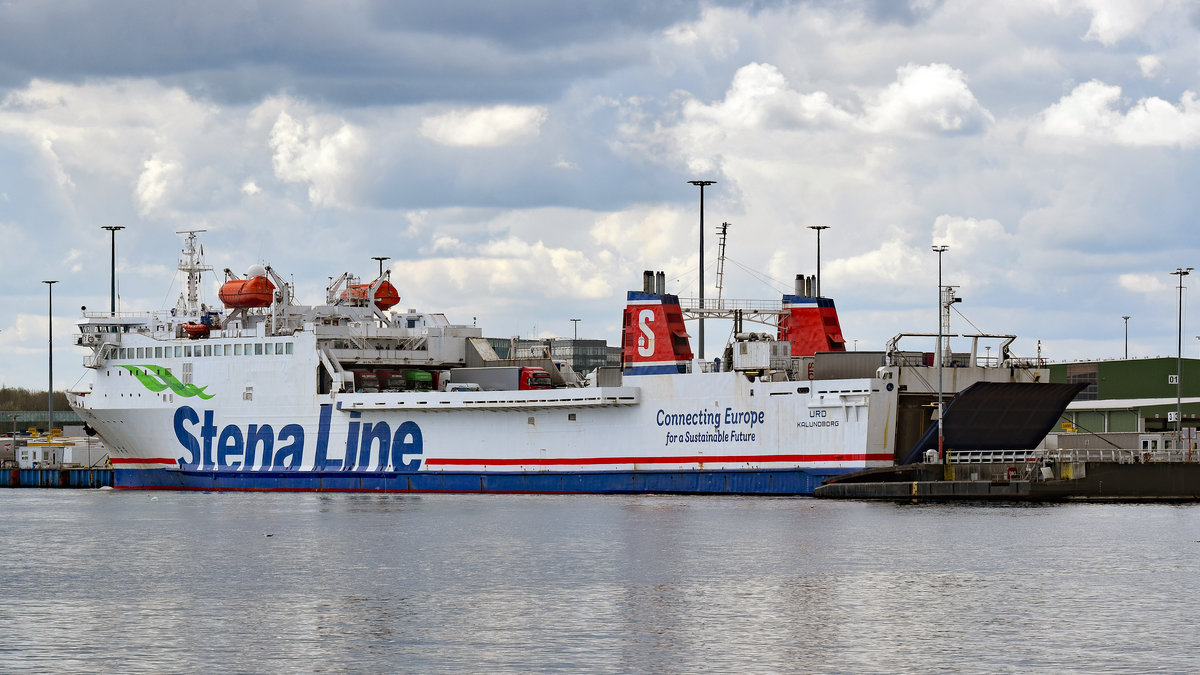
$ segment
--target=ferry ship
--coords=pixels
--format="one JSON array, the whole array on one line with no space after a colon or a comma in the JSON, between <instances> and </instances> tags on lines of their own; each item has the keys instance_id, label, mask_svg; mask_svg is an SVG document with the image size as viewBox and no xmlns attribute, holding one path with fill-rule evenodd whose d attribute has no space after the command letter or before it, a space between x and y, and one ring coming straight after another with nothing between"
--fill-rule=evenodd
<instances>
[{"instance_id":1,"label":"ferry ship","mask_svg":"<svg viewBox=\"0 0 1200 675\"><path fill-rule=\"evenodd\" d=\"M798 276L797 292L751 309L698 308L665 291L663 273L646 273L640 290L629 291L624 311L621 368L600 368L584 382L550 359L502 360L476 326L453 324L443 314L394 310L400 299L388 270L368 282L344 273L328 285L324 304L299 305L292 285L269 266L253 265L245 276L226 270L218 307L200 302L201 276L209 272L196 233L188 231L178 266L186 285L175 308L142 313L84 312L76 344L86 348L87 387L69 395L72 407L110 449L114 488L155 489L428 492L808 494L832 476L924 457L937 377L930 353L901 351L899 335L881 352L846 352L833 300L808 293L813 280ZM996 429L1017 428L1040 440L1059 413L1044 399L1046 372L1007 355L1013 336L974 336L972 354L945 355L947 393L980 391L985 410L964 403L963 420L992 420L985 444L1024 442ZM725 314L735 321L735 331L721 358L705 363L694 359L684 319ZM1047 409L1036 423L1004 416L1022 399ZM985 363L974 353L986 338L1002 342L1000 363ZM741 323L758 319L772 328L767 332L743 332Z\"/></svg>"}]
</instances>

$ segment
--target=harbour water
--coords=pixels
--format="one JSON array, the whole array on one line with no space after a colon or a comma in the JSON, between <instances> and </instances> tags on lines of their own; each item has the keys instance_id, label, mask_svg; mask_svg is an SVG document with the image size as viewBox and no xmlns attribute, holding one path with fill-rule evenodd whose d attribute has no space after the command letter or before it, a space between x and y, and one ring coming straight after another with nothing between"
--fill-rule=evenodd
<instances>
[{"instance_id":1,"label":"harbour water","mask_svg":"<svg viewBox=\"0 0 1200 675\"><path fill-rule=\"evenodd\" d=\"M775 498L641 496L371 495L280 493L200 493L14 489L0 491L0 672L198 672L466 672L1182 672L1200 669L1197 599L1200 595L1200 505L903 505Z\"/></svg>"}]
</instances>

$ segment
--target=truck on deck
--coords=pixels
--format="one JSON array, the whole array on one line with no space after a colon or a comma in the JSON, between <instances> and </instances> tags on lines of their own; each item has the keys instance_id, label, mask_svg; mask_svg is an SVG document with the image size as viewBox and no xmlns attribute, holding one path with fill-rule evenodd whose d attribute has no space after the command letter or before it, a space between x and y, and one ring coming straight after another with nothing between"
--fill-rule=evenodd
<instances>
[{"instance_id":1,"label":"truck on deck","mask_svg":"<svg viewBox=\"0 0 1200 675\"><path fill-rule=\"evenodd\" d=\"M502 366L500 367L476 367L451 369L447 385L472 383L478 385L481 390L494 391L548 389L553 388L551 377L543 368L524 366Z\"/></svg>"}]
</instances>

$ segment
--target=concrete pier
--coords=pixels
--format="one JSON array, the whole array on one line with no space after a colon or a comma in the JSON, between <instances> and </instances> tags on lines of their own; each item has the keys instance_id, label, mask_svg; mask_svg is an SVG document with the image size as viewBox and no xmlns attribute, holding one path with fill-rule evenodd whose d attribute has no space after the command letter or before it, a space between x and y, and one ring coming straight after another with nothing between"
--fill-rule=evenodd
<instances>
[{"instance_id":1,"label":"concrete pier","mask_svg":"<svg viewBox=\"0 0 1200 675\"><path fill-rule=\"evenodd\" d=\"M1032 466L1028 463L990 464L985 466L953 465L950 479L945 478L945 468L939 464L918 464L859 472L831 479L814 490L814 498L901 501L1100 501L1117 502L1140 501L1200 501L1200 462L1150 462L1140 463L1089 461ZM960 480L962 474L983 475L984 479Z\"/></svg>"}]
</instances>

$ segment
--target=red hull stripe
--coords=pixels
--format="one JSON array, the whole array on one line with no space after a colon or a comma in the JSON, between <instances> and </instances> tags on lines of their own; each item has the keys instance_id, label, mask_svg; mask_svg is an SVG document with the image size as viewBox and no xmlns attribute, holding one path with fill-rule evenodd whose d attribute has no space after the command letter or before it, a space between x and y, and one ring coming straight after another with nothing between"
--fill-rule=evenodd
<instances>
[{"instance_id":1,"label":"red hull stripe","mask_svg":"<svg viewBox=\"0 0 1200 675\"><path fill-rule=\"evenodd\" d=\"M552 466L643 464L693 464L716 463L783 462L856 461L893 461L893 454L886 454L838 454L703 456L651 457L546 458L427 458L424 464L428 466L500 466L523 465Z\"/></svg>"},{"instance_id":2,"label":"red hull stripe","mask_svg":"<svg viewBox=\"0 0 1200 675\"><path fill-rule=\"evenodd\" d=\"M424 464L428 466L512 466L520 465L551 466L608 465L633 464L692 464L717 463L785 462L794 463L802 462L893 461L893 454L858 454L765 455L644 457L539 458L427 458ZM134 458L114 457L110 459L112 464L160 464L174 466L178 462L172 458Z\"/></svg>"}]
</instances>

